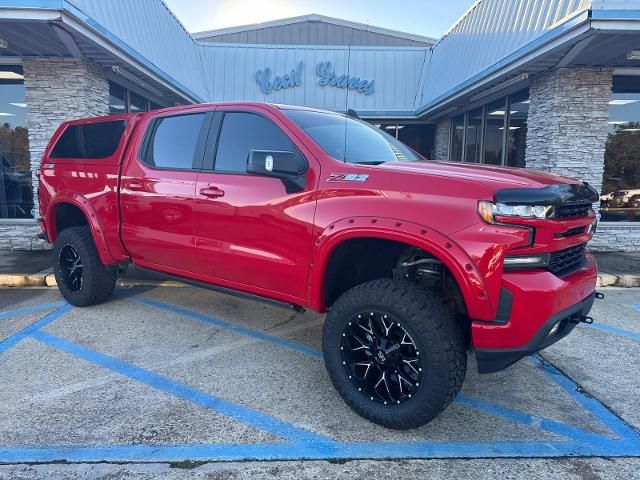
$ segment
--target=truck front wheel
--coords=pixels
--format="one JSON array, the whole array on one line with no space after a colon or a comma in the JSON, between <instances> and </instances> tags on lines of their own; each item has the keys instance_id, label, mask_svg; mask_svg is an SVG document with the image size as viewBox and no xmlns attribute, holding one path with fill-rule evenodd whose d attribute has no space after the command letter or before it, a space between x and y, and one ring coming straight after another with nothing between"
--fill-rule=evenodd
<instances>
[{"instance_id":1,"label":"truck front wheel","mask_svg":"<svg viewBox=\"0 0 640 480\"><path fill-rule=\"evenodd\" d=\"M112 296L115 285L117 273L115 269L109 269L102 264L95 246L89 227L70 227L59 233L53 249L53 260L55 277L59 290L63 296L70 304L81 307L103 303Z\"/></svg>"},{"instance_id":2,"label":"truck front wheel","mask_svg":"<svg viewBox=\"0 0 640 480\"><path fill-rule=\"evenodd\" d=\"M455 313L445 306L440 298L433 292L409 283L399 283L389 279L380 279L356 286L341 296L330 309L324 326L323 337L323 348L325 363L333 384L348 405L359 414L373 422L393 429L411 429L427 424L449 405L459 391L465 376L467 355L463 333L458 325Z\"/></svg>"}]
</instances>

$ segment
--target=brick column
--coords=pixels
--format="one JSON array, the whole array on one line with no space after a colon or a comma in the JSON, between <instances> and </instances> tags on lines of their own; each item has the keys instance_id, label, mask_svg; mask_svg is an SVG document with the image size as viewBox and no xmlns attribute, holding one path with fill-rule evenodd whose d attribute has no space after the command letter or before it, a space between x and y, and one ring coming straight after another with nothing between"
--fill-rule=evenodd
<instances>
[{"instance_id":1,"label":"brick column","mask_svg":"<svg viewBox=\"0 0 640 480\"><path fill-rule=\"evenodd\" d=\"M30 160L32 171L39 167L42 155L50 138L59 125L64 121L86 117L105 115L109 113L109 89L108 82L99 68L81 59L49 58L24 58L23 63L25 95L27 106L27 124L29 131ZM47 244L34 238L37 227L13 226L15 237L11 242L10 249L35 249L42 248ZM37 179L33 174L34 208L38 210L37 193ZM0 249L8 246L0 243Z\"/></svg>"},{"instance_id":2,"label":"brick column","mask_svg":"<svg viewBox=\"0 0 640 480\"><path fill-rule=\"evenodd\" d=\"M588 182L599 191L602 186L605 146L608 133L609 104L612 85L612 70L586 68L563 68L537 76L531 81L526 154L526 167L554 172Z\"/></svg>"},{"instance_id":3,"label":"brick column","mask_svg":"<svg viewBox=\"0 0 640 480\"><path fill-rule=\"evenodd\" d=\"M432 160L447 160L449 151L450 139L450 120L446 119L438 123L436 127L435 140L435 158Z\"/></svg>"}]
</instances>

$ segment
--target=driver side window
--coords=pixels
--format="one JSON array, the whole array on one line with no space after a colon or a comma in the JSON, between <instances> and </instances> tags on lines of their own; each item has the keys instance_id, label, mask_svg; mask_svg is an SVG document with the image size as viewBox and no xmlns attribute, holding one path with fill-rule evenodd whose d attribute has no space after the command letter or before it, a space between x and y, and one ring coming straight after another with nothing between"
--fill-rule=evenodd
<instances>
[{"instance_id":1,"label":"driver side window","mask_svg":"<svg viewBox=\"0 0 640 480\"><path fill-rule=\"evenodd\" d=\"M282 130L271 121L257 114L242 112L230 112L224 114L216 154L214 168L215 172L245 173L250 150L296 151L292 142Z\"/></svg>"}]
</instances>

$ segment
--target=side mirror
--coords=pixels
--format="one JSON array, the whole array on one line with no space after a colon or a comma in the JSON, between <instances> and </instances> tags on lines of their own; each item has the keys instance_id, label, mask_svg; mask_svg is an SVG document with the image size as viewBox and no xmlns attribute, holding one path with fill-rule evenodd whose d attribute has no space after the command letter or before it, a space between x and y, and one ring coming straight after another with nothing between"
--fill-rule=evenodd
<instances>
[{"instance_id":1,"label":"side mirror","mask_svg":"<svg viewBox=\"0 0 640 480\"><path fill-rule=\"evenodd\" d=\"M307 168L306 160L299 154L294 152L286 151L252 150L251 149L247 163L247 173L286 179L291 179L296 178L303 174Z\"/></svg>"}]
</instances>

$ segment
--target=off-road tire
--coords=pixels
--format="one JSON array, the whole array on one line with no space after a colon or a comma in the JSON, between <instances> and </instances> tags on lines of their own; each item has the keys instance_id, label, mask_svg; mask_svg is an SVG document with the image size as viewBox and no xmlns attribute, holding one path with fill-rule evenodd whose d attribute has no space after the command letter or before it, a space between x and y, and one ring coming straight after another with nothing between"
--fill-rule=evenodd
<instances>
[{"instance_id":1,"label":"off-road tire","mask_svg":"<svg viewBox=\"0 0 640 480\"><path fill-rule=\"evenodd\" d=\"M113 295L117 274L116 269L102 264L89 227L71 227L61 231L55 242L53 250L53 262L55 277L59 290L67 302L75 306L82 307L99 304L105 302ZM60 256L63 249L67 245L72 246L79 256L82 264L82 286L78 291L74 291L68 287L63 278L60 262Z\"/></svg>"},{"instance_id":2,"label":"off-road tire","mask_svg":"<svg viewBox=\"0 0 640 480\"><path fill-rule=\"evenodd\" d=\"M327 316L323 332L323 351L326 368L335 387L346 403L360 415L375 423L389 428L403 430L420 427L430 422L451 403L461 388L466 373L467 357L464 332L453 310L442 303L442 299L435 292L423 289L411 283L401 283L388 279L381 279L359 285L344 293L332 306ZM413 397L398 405L385 405L371 401L369 397L361 392L349 377L347 370L344 366L340 350L341 337L347 323L359 312L370 310L384 311L402 321L402 325L420 350L423 367L423 377Z\"/></svg>"}]
</instances>

